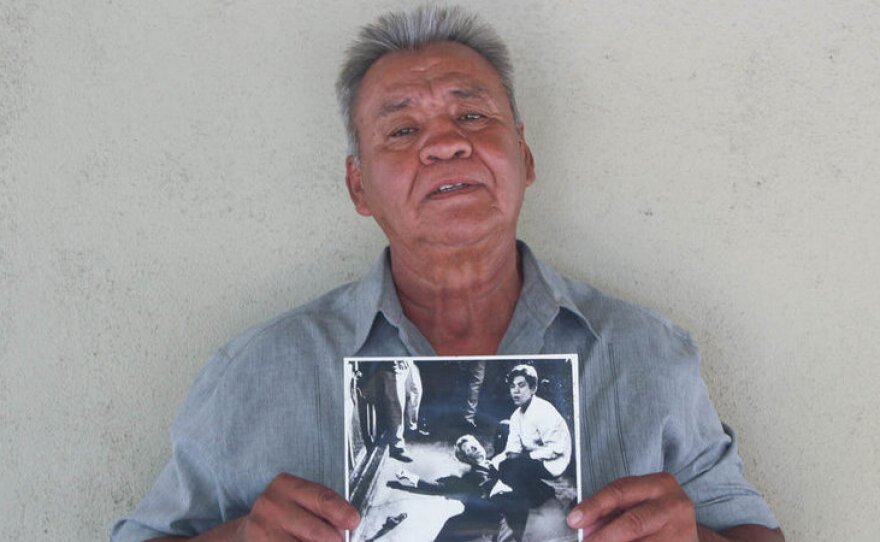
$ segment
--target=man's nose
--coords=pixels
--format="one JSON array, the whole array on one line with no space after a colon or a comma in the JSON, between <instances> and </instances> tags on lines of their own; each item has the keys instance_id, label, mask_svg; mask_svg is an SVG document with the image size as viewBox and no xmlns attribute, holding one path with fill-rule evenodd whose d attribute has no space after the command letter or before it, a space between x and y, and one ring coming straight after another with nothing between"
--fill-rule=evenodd
<instances>
[{"instance_id":1,"label":"man's nose","mask_svg":"<svg viewBox=\"0 0 880 542\"><path fill-rule=\"evenodd\" d=\"M420 158L423 164L429 165L440 161L470 157L472 152L472 146L470 141L458 126L451 124L444 124L434 128L420 150Z\"/></svg>"}]
</instances>

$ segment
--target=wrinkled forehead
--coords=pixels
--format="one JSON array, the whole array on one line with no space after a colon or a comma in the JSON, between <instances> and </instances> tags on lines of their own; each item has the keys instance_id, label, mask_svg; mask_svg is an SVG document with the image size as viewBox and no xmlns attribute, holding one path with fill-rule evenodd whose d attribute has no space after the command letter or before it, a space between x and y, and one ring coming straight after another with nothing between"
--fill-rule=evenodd
<instances>
[{"instance_id":1,"label":"wrinkled forehead","mask_svg":"<svg viewBox=\"0 0 880 542\"><path fill-rule=\"evenodd\" d=\"M360 116L373 117L411 105L416 101L428 97L467 100L472 99L507 102L507 97L500 77L490 63L481 55L467 46L452 42L437 42L416 50L397 51L384 54L369 68L361 82L355 105Z\"/></svg>"}]
</instances>

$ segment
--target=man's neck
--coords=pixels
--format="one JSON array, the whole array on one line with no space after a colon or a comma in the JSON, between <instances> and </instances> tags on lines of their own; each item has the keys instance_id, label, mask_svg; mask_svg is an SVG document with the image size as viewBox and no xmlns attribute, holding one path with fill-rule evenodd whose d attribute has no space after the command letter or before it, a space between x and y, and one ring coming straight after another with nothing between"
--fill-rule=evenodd
<instances>
[{"instance_id":1,"label":"man's neck","mask_svg":"<svg viewBox=\"0 0 880 542\"><path fill-rule=\"evenodd\" d=\"M491 355L495 354L511 319L522 287L522 278L515 238L508 242L487 246L474 246L413 251L392 245L391 254L393 276L404 313L424 335L439 355Z\"/></svg>"}]
</instances>

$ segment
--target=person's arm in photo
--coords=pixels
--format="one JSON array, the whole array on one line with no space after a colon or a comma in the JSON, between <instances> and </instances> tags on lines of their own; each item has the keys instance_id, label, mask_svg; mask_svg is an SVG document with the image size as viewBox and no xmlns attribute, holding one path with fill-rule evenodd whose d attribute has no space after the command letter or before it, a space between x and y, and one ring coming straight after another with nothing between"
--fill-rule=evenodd
<instances>
[{"instance_id":1,"label":"person's arm in photo","mask_svg":"<svg viewBox=\"0 0 880 542\"><path fill-rule=\"evenodd\" d=\"M469 482L462 477L450 476L434 480L429 480L422 478L408 470L402 469L395 474L398 483L405 488L417 489L422 492L440 495L455 493L467 493L472 492L475 488L475 484Z\"/></svg>"},{"instance_id":2,"label":"person's arm in photo","mask_svg":"<svg viewBox=\"0 0 880 542\"><path fill-rule=\"evenodd\" d=\"M509 433L507 439L506 445L503 451L500 455L502 459L512 455L515 456L522 454L523 450L520 432L519 422L514 420L516 413L511 416L509 423Z\"/></svg>"},{"instance_id":3,"label":"person's arm in photo","mask_svg":"<svg viewBox=\"0 0 880 542\"><path fill-rule=\"evenodd\" d=\"M571 435L568 426L562 417L556 412L554 412L553 420L541 434L543 444L529 452L530 459L541 460L551 460L570 453L571 447Z\"/></svg>"}]
</instances>

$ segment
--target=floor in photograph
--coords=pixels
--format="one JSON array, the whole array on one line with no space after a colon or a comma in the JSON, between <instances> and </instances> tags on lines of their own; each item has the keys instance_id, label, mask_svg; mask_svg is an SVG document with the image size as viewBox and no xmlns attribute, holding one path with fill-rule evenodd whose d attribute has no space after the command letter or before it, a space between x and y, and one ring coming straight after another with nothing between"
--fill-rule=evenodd
<instances>
[{"instance_id":1,"label":"floor in photograph","mask_svg":"<svg viewBox=\"0 0 880 542\"><path fill-rule=\"evenodd\" d=\"M407 448L414 461L407 464L386 456L377 473L376 488L359 527L352 535L352 541L410 542L433 541L447 520L463 511L464 506L460 501L442 496L413 493L388 486L388 482L396 480L395 473L402 469L408 470L425 479L431 480L446 476L461 474L467 467L453 457L451 445L446 443L408 443ZM576 491L567 479L554 482L557 498L549 500L539 507L531 510L524 536L524 542L543 540L574 540L565 525L565 516L576 496ZM405 518L397 525L382 531L388 520L406 513Z\"/></svg>"}]
</instances>

